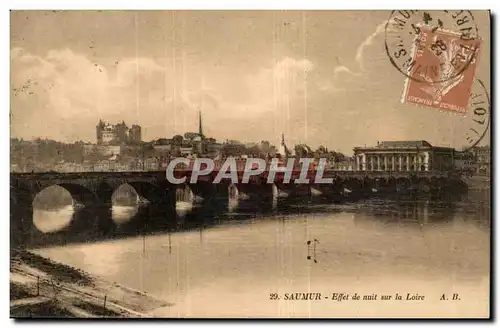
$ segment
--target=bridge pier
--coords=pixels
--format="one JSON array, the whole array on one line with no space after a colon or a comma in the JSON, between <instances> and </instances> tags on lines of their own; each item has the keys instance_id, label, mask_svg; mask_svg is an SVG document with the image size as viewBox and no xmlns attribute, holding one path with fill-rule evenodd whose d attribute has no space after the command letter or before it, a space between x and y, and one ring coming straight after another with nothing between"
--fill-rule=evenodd
<instances>
[{"instance_id":1,"label":"bridge pier","mask_svg":"<svg viewBox=\"0 0 500 328\"><path fill-rule=\"evenodd\" d=\"M11 206L10 215L10 236L11 248L22 246L29 242L32 237L36 232L36 228L33 221L33 206L30 204L23 205L19 205Z\"/></svg>"},{"instance_id":2,"label":"bridge pier","mask_svg":"<svg viewBox=\"0 0 500 328\"><path fill-rule=\"evenodd\" d=\"M311 185L307 184L291 184L275 183L275 184L278 189L280 193L286 193L288 197L282 197L285 198L293 199L300 198L310 198L312 194L311 189ZM277 198L281 198L279 193ZM316 191L320 192L319 190Z\"/></svg>"},{"instance_id":3,"label":"bridge pier","mask_svg":"<svg viewBox=\"0 0 500 328\"><path fill-rule=\"evenodd\" d=\"M112 203L99 203L86 208L85 209L94 216L94 220L92 223L93 231L97 234L107 235L112 233L116 227L116 223L114 221L112 217Z\"/></svg>"},{"instance_id":4,"label":"bridge pier","mask_svg":"<svg viewBox=\"0 0 500 328\"><path fill-rule=\"evenodd\" d=\"M126 183L133 187L140 197L140 209L130 224L123 222L131 227L160 226L178 219L176 212L177 190L187 185L192 192L197 221L229 209L230 201L241 204L250 211L259 211L267 207L271 208L281 202L297 202L302 200L351 201L366 197L382 195L435 195L440 198L444 193L456 194L467 189L465 185L459 178L442 174L438 172L359 172L351 171L341 172L331 171L325 173L324 177L333 177L333 184L284 184L277 180L275 184L268 184L264 177L253 176L248 184L238 183L234 185L224 180L217 184L212 183L215 176L203 176L194 184L187 183L183 186L173 185L166 180L165 172L111 172L11 174L11 242L12 246L25 244L40 234L33 221L33 201L37 193L50 186L59 185L68 191L76 204L80 204L70 225L61 236L69 237L68 233L78 233L79 228L87 228L94 234L112 234L121 227L111 219L112 196L117 187Z\"/></svg>"},{"instance_id":5,"label":"bridge pier","mask_svg":"<svg viewBox=\"0 0 500 328\"><path fill-rule=\"evenodd\" d=\"M273 184L261 183L257 181L246 184L240 183L230 185L231 188L236 188L238 193L238 198L241 200L261 201L272 200L273 196Z\"/></svg>"},{"instance_id":6,"label":"bridge pier","mask_svg":"<svg viewBox=\"0 0 500 328\"><path fill-rule=\"evenodd\" d=\"M217 198L220 198L219 192L223 191L219 189L217 184L214 184L210 181L199 181L193 184L190 183L186 185L192 190L195 197L195 203L205 204L209 204L217 200Z\"/></svg>"},{"instance_id":7,"label":"bridge pier","mask_svg":"<svg viewBox=\"0 0 500 328\"><path fill-rule=\"evenodd\" d=\"M111 195L109 195L109 199L104 198L99 200L98 194L92 190L92 189L82 185L69 183L61 183L57 185L63 188L68 191L73 199L74 203L81 205L81 206L90 207L102 202L104 203L111 202Z\"/></svg>"},{"instance_id":8,"label":"bridge pier","mask_svg":"<svg viewBox=\"0 0 500 328\"><path fill-rule=\"evenodd\" d=\"M53 235L59 243L65 244L73 241L80 242L95 241L103 239L104 237L112 235L117 224L113 221L111 207L104 204L93 204L95 205L79 209L78 209L73 213L72 218L68 226L61 231L50 234L47 236L42 236L42 239L49 238Z\"/></svg>"},{"instance_id":9,"label":"bridge pier","mask_svg":"<svg viewBox=\"0 0 500 328\"><path fill-rule=\"evenodd\" d=\"M30 240L37 230L33 221L33 201L36 193L23 185L17 185L16 188L11 190L10 199L10 235L11 247L16 247L23 246Z\"/></svg>"}]
</instances>

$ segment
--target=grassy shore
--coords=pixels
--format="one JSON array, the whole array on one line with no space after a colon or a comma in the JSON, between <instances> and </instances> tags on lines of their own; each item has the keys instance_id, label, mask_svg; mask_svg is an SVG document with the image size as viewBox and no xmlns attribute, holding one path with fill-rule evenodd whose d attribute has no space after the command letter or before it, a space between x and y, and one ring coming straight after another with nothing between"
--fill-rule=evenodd
<instances>
[{"instance_id":1,"label":"grassy shore","mask_svg":"<svg viewBox=\"0 0 500 328\"><path fill-rule=\"evenodd\" d=\"M11 250L10 299L11 317L18 318L46 317L57 318L77 317L82 318L123 317L151 317L147 314L157 308L171 305L166 302L158 300L143 293L114 283L109 283L73 267L58 263L25 250Z\"/></svg>"}]
</instances>

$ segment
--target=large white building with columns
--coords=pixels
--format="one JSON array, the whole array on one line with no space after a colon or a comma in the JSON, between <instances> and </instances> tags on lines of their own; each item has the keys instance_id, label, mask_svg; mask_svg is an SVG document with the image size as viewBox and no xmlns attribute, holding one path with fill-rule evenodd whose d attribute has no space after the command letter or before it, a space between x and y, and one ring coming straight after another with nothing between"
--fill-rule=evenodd
<instances>
[{"instance_id":1,"label":"large white building with columns","mask_svg":"<svg viewBox=\"0 0 500 328\"><path fill-rule=\"evenodd\" d=\"M377 146L371 147L354 147L355 167L357 171L391 171L396 172L419 171L445 171L454 169L454 157L455 151L453 148L441 147L435 147L426 141L383 141L377 143Z\"/></svg>"}]
</instances>

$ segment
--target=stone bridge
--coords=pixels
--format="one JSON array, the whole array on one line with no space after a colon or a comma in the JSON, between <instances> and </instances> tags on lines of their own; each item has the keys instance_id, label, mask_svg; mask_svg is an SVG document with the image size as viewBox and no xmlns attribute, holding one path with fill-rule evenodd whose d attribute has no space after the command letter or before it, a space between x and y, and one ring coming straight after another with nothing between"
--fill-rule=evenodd
<instances>
[{"instance_id":1,"label":"stone bridge","mask_svg":"<svg viewBox=\"0 0 500 328\"><path fill-rule=\"evenodd\" d=\"M178 192L187 189L205 206L226 206L230 198L235 196L245 199L260 201L281 198L294 199L308 197L320 197L330 200L336 200L345 198L368 197L374 193L396 193L416 191L430 192L447 188L454 190L463 186L459 177L447 175L437 172L387 172L325 171L322 177L334 179L332 184L294 184L294 179L298 178L298 172L293 173L290 183L283 183L283 176L278 173L274 183L268 183L266 174L251 177L248 184L232 184L230 180L224 179L219 183L213 183L218 171L199 178L196 184L188 183L192 172L186 171L175 172L176 177L186 176L186 183L179 185L171 184L166 178L165 171L153 171L151 172L100 172L66 173L49 172L43 173L11 173L10 185L11 223L11 234L24 235L31 235L40 233L33 224L33 203L37 194L44 189L56 185L62 187L70 193L74 201L83 207L100 214L94 223L101 229L105 230L112 225L110 214L113 193L120 185L127 184L133 187L141 198L147 200L149 211L162 212L171 215L179 201ZM239 182L243 172L238 172Z\"/></svg>"},{"instance_id":2,"label":"stone bridge","mask_svg":"<svg viewBox=\"0 0 500 328\"><path fill-rule=\"evenodd\" d=\"M153 171L151 172L100 172L66 173L49 172L43 173L12 173L10 181L11 195L15 204L21 204L28 207L33 201L35 196L45 188L55 185L62 187L68 191L76 202L85 206L110 206L113 192L121 185L127 184L133 187L139 196L153 203L164 203L172 191L185 186L171 184L167 179L164 171ZM314 189L321 189L325 193L334 193L346 188L358 191L364 187L377 188L402 185L408 188L424 185L439 185L458 179L438 172L393 172L375 171L371 172L343 171L325 171L323 178L333 178L333 184L316 184L296 185L293 180L299 177L295 171L289 184L283 183L283 176L278 173L275 180L275 185L279 190ZM228 179L224 179L219 183L212 183L218 172L213 172L209 175L199 177L197 183L189 183L191 173L187 171L179 171L175 177L186 177L186 184L192 189L193 193L204 199L213 197L218 193L226 194L231 183ZM235 186L244 193L248 191L251 194L262 194L272 190L272 184L268 184L266 174L251 177L248 186L239 183ZM238 172L239 180L241 181L242 172Z\"/></svg>"}]
</instances>

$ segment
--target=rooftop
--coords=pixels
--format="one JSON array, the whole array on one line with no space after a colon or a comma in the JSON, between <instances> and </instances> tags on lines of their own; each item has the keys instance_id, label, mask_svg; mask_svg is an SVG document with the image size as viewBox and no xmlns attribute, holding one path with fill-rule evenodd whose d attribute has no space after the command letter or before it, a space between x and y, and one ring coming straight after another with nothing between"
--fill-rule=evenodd
<instances>
[{"instance_id":1,"label":"rooftop","mask_svg":"<svg viewBox=\"0 0 500 328\"><path fill-rule=\"evenodd\" d=\"M430 143L424 140L420 140L416 141L383 141L377 144L377 148L418 148L433 147Z\"/></svg>"}]
</instances>

